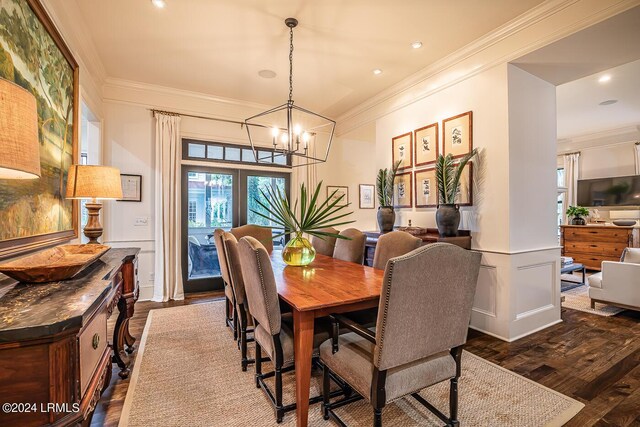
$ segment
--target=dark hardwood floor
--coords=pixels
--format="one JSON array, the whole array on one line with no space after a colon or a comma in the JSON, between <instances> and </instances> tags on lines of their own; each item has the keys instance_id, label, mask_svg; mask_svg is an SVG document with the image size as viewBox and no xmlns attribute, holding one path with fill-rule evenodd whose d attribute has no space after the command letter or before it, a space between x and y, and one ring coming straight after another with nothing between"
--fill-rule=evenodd
<instances>
[{"instance_id":1,"label":"dark hardwood floor","mask_svg":"<svg viewBox=\"0 0 640 427\"><path fill-rule=\"evenodd\" d=\"M487 335L471 330L466 350L584 403L586 407L566 425L571 426L627 426L640 427L640 313L629 311L608 318L563 308L562 313L563 322L512 343L507 343ZM120 379L115 369L111 384L99 402L91 426L117 426L129 381ZM131 334L140 339L148 313L152 309L189 304L204 303L224 297L222 291L188 295L184 301L165 303L141 302L136 304L136 312L130 324Z\"/></svg>"}]
</instances>

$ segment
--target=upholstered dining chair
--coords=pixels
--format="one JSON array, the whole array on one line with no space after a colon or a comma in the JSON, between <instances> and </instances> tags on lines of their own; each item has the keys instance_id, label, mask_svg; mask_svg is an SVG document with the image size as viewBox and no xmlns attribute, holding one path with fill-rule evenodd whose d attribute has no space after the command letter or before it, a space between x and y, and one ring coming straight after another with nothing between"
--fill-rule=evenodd
<instances>
[{"instance_id":1,"label":"upholstered dining chair","mask_svg":"<svg viewBox=\"0 0 640 427\"><path fill-rule=\"evenodd\" d=\"M294 369L294 345L292 317L290 315L283 317L281 313L275 279L269 256L263 245L253 237L248 236L240 239L238 246L240 256L242 260L241 267L249 309L254 322L255 356L255 369L256 387L263 389L273 405L278 423L282 422L285 412L295 410L296 404L283 405L283 391L282 374ZM317 361L319 344L330 337L329 330L331 326L327 318L317 320L314 326L315 331L313 341L314 345L313 356ZM262 373L262 349L274 365L274 371L267 373ZM275 395L269 388L263 380L275 376ZM310 403L317 403L323 398L318 396L310 399Z\"/></svg>"},{"instance_id":2,"label":"upholstered dining chair","mask_svg":"<svg viewBox=\"0 0 640 427\"><path fill-rule=\"evenodd\" d=\"M386 266L375 333L341 316L335 316L334 332L341 326L353 331L344 335L333 334L333 338L320 345L320 358L324 365L323 380L323 415L325 419L333 418L344 425L333 410L364 397L373 407L375 427L382 426L382 410L389 402L410 395L449 426L458 426L458 380L461 374L462 349L466 339L476 287L481 255L447 243L434 243L417 249L407 254L390 259ZM422 389L450 379L450 413L448 418L417 393ZM352 386L358 394L331 403L328 391L328 377L331 371Z\"/></svg>"},{"instance_id":3,"label":"upholstered dining chair","mask_svg":"<svg viewBox=\"0 0 640 427\"><path fill-rule=\"evenodd\" d=\"M384 270L389 259L405 254L420 247L422 240L404 231L393 231L380 236L376 245L373 262L373 267L377 269Z\"/></svg>"},{"instance_id":4,"label":"upholstered dining chair","mask_svg":"<svg viewBox=\"0 0 640 427\"><path fill-rule=\"evenodd\" d=\"M214 230L213 236L224 286L224 290L226 302L225 307L225 319L227 326L232 329L234 341L238 339L238 324L237 315L235 309L236 304L235 302L229 271L228 263L223 242L224 230L218 228Z\"/></svg>"},{"instance_id":5,"label":"upholstered dining chair","mask_svg":"<svg viewBox=\"0 0 640 427\"><path fill-rule=\"evenodd\" d=\"M237 239L229 232L224 232L222 239L224 250L226 256L231 287L233 291L235 306L234 306L236 314L240 348L241 352L241 367L242 371L246 371L249 364L254 363L256 360L248 358L248 342L252 342L253 338L248 338L248 333L253 332L253 320L248 310L248 305L246 297L244 282L241 267L241 261Z\"/></svg>"},{"instance_id":6,"label":"upholstered dining chair","mask_svg":"<svg viewBox=\"0 0 640 427\"><path fill-rule=\"evenodd\" d=\"M364 254L366 239L366 235L360 231L354 228L349 228L339 233L342 236L346 237L348 239L337 239L333 255L334 258L350 262L362 264L364 260Z\"/></svg>"},{"instance_id":7,"label":"upholstered dining chair","mask_svg":"<svg viewBox=\"0 0 640 427\"><path fill-rule=\"evenodd\" d=\"M254 238L260 242L265 248L270 255L273 251L273 242L272 237L273 237L271 229L252 224L248 224L231 229L230 231L239 241L242 237L249 236Z\"/></svg>"},{"instance_id":8,"label":"upholstered dining chair","mask_svg":"<svg viewBox=\"0 0 640 427\"><path fill-rule=\"evenodd\" d=\"M325 236L321 237L316 236L312 236L311 241L312 245L316 251L316 253L328 256L333 256L334 249L336 244L336 237ZM318 231L335 234L339 234L339 230L330 227L318 230Z\"/></svg>"}]
</instances>

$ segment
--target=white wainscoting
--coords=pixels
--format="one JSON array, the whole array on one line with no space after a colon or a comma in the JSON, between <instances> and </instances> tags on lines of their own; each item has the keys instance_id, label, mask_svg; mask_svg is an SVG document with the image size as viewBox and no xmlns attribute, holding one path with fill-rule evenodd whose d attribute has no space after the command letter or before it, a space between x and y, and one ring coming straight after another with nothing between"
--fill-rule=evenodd
<instances>
[{"instance_id":1,"label":"white wainscoting","mask_svg":"<svg viewBox=\"0 0 640 427\"><path fill-rule=\"evenodd\" d=\"M115 248L129 248L131 247L140 248L140 252L138 256L138 278L140 290L139 301L145 301L150 300L153 296L153 288L154 284L153 277L154 272L155 240L136 240L128 241L118 240L116 241L107 241L103 243Z\"/></svg>"},{"instance_id":2,"label":"white wainscoting","mask_svg":"<svg viewBox=\"0 0 640 427\"><path fill-rule=\"evenodd\" d=\"M549 248L512 254L480 251L483 255L476 294L473 306L470 327L506 341L513 341L561 321L560 314L560 248Z\"/></svg>"}]
</instances>

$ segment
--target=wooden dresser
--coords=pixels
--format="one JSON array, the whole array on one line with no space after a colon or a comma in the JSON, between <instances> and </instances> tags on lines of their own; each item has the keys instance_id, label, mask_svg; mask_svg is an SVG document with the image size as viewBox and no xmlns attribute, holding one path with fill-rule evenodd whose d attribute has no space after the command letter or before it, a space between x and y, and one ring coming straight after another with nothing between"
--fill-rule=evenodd
<instances>
[{"instance_id":1,"label":"wooden dresser","mask_svg":"<svg viewBox=\"0 0 640 427\"><path fill-rule=\"evenodd\" d=\"M562 255L573 258L574 262L585 265L589 269L600 270L602 261L619 261L623 251L627 247L637 247L639 243L639 228L596 225L579 226L573 225L563 225L561 228L561 237Z\"/></svg>"},{"instance_id":2,"label":"wooden dresser","mask_svg":"<svg viewBox=\"0 0 640 427\"><path fill-rule=\"evenodd\" d=\"M128 320L133 314L133 305L138 295L137 270L137 255L140 249L112 249L71 280L42 284L27 284L5 281L0 290L0 401L4 405L0 414L0 425L21 427L49 425L62 426L88 425L101 394L109 383L114 361L121 367L121 376L128 375L127 352L133 351L133 339L128 331ZM117 312L118 317L112 336L108 336L107 320Z\"/></svg>"},{"instance_id":3,"label":"wooden dresser","mask_svg":"<svg viewBox=\"0 0 640 427\"><path fill-rule=\"evenodd\" d=\"M438 242L444 242L454 244L466 249L471 249L471 236L469 230L458 230L459 236L453 237L440 237L437 229L433 228L411 227L395 227L394 231L405 231L419 238L423 241L423 245ZM364 231L367 237L365 245L365 265L369 266L373 266L373 260L378 239L382 233L378 231Z\"/></svg>"}]
</instances>

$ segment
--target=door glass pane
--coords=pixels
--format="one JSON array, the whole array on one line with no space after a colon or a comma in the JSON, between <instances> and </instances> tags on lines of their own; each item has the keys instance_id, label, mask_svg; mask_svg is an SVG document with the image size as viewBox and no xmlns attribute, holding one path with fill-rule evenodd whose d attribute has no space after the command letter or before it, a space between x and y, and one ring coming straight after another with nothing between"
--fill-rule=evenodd
<instances>
[{"instance_id":1,"label":"door glass pane","mask_svg":"<svg viewBox=\"0 0 640 427\"><path fill-rule=\"evenodd\" d=\"M188 172L188 195L187 212L182 213L188 218L188 240L187 244L188 258L188 279L197 279L220 276L220 268L215 245L213 239L213 230L217 228L228 230L232 227L233 215L233 176L229 174L213 174L201 172Z\"/></svg>"},{"instance_id":2,"label":"door glass pane","mask_svg":"<svg viewBox=\"0 0 640 427\"><path fill-rule=\"evenodd\" d=\"M224 151L223 147L219 146L213 146L209 145L208 148L207 155L209 159L223 159L223 151Z\"/></svg>"},{"instance_id":3,"label":"door glass pane","mask_svg":"<svg viewBox=\"0 0 640 427\"><path fill-rule=\"evenodd\" d=\"M188 156L194 158L205 158L205 156L206 146L202 144L195 144L191 143L189 144L188 145Z\"/></svg>"},{"instance_id":4,"label":"door glass pane","mask_svg":"<svg viewBox=\"0 0 640 427\"><path fill-rule=\"evenodd\" d=\"M225 160L232 161L240 161L240 155L241 152L239 148L227 147L225 149Z\"/></svg>"},{"instance_id":5,"label":"door glass pane","mask_svg":"<svg viewBox=\"0 0 640 427\"><path fill-rule=\"evenodd\" d=\"M247 223L274 227L272 235L276 236L285 230L281 227L277 226L274 222L255 213L256 211L268 217L272 217L266 210L257 203L256 198L266 204L266 200L260 191L261 189L266 192L266 188L272 186L276 187L285 195L285 178L280 177L258 176L247 176ZM284 244L284 236L274 239L274 247L281 248Z\"/></svg>"}]
</instances>

